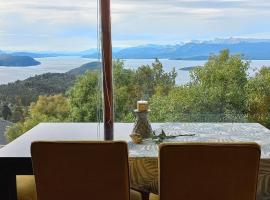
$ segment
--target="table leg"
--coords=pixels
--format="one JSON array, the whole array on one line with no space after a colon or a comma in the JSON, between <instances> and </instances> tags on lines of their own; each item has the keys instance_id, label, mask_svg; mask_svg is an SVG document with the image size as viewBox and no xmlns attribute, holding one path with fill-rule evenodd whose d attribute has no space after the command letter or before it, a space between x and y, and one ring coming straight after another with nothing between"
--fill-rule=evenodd
<instances>
[{"instance_id":1,"label":"table leg","mask_svg":"<svg viewBox=\"0 0 270 200\"><path fill-rule=\"evenodd\" d=\"M28 175L33 174L32 169L32 167L31 158L18 158L0 157L0 200L17 200L17 194L16 179L16 175Z\"/></svg>"},{"instance_id":2,"label":"table leg","mask_svg":"<svg viewBox=\"0 0 270 200\"><path fill-rule=\"evenodd\" d=\"M7 200L17 200L16 182L16 175L12 175L8 173L1 173L0 176L0 199Z\"/></svg>"}]
</instances>

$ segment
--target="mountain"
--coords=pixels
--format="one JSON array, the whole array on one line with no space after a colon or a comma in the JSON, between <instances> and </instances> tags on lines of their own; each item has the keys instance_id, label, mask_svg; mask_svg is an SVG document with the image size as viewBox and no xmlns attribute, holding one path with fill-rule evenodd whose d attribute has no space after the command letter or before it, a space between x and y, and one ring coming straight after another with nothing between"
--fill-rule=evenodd
<instances>
[{"instance_id":1,"label":"mountain","mask_svg":"<svg viewBox=\"0 0 270 200\"><path fill-rule=\"evenodd\" d=\"M85 58L96 58L98 57L97 50L95 49L91 49L89 50L88 50L80 52L82 55L83 53L82 57ZM125 48L119 47L113 47L112 50L113 55L114 53L118 53L120 51L124 49Z\"/></svg>"},{"instance_id":2,"label":"mountain","mask_svg":"<svg viewBox=\"0 0 270 200\"><path fill-rule=\"evenodd\" d=\"M15 82L6 84L4 85L0 85L0 104L3 102L7 102L12 104L16 104L17 97L20 97L23 105L26 106L30 105L30 103L36 101L39 95L51 95L60 93L64 93L73 85L75 80L77 76L84 74L88 70L92 70L97 69L100 64L101 63L95 62L91 63L87 63L75 69L69 71L65 73L48 73L28 78L24 80L19 80Z\"/></svg>"},{"instance_id":3,"label":"mountain","mask_svg":"<svg viewBox=\"0 0 270 200\"><path fill-rule=\"evenodd\" d=\"M225 49L229 49L232 54L241 54L245 59L258 60L270 60L270 39L260 39L238 38L231 38L225 39L215 38L217 39L206 41L194 41L172 45L159 45L151 44L132 47L121 49L117 51L113 52L113 59L151 59L155 58L166 59L194 60L204 60L208 59L209 55L214 54L218 54L221 50ZM97 54L95 53L84 57L92 58L96 58Z\"/></svg>"},{"instance_id":4,"label":"mountain","mask_svg":"<svg viewBox=\"0 0 270 200\"><path fill-rule=\"evenodd\" d=\"M270 41L262 42L242 42L237 43L189 43L182 45L150 45L134 47L129 48L122 50L117 53L113 54L113 58L126 59L151 59L155 58L166 59L175 59L192 60L190 59L199 60L203 60L207 59L209 55L214 54L218 54L221 50L225 49L229 49L232 54L241 54L245 59L258 60L270 60Z\"/></svg>"},{"instance_id":5,"label":"mountain","mask_svg":"<svg viewBox=\"0 0 270 200\"><path fill-rule=\"evenodd\" d=\"M67 56L81 56L86 58L91 57L88 55L95 55L96 58L97 56L97 50L96 48L92 48L84 51L59 51L55 52L51 51L33 52L22 51L14 52L10 52L7 54L14 56L28 56L34 58L43 58L50 57ZM115 47L111 50L115 53L123 49L124 48L119 47ZM5 53L2 51L0 51L0 55Z\"/></svg>"},{"instance_id":6,"label":"mountain","mask_svg":"<svg viewBox=\"0 0 270 200\"><path fill-rule=\"evenodd\" d=\"M212 54L216 54L220 51L224 49L229 49L232 54L242 54L244 59L259 60L270 60L270 39L237 38L216 38L216 39L205 41L194 40L189 42L176 44L172 45L162 45L152 44L130 47L126 48L118 47L113 47L112 50L114 59L151 59L155 58L166 59L197 60L204 60L208 58ZM96 48L92 48L84 51L61 51L55 52L51 51L45 52L10 52L10 55L17 56L28 56L34 58L50 57L61 56L81 56L85 58L97 58L98 54Z\"/></svg>"},{"instance_id":7,"label":"mountain","mask_svg":"<svg viewBox=\"0 0 270 200\"><path fill-rule=\"evenodd\" d=\"M3 54L1 55L0 56L0 66L18 66L22 67L33 66L41 64L39 61L37 61L31 57L27 56L15 56L7 54Z\"/></svg>"},{"instance_id":8,"label":"mountain","mask_svg":"<svg viewBox=\"0 0 270 200\"><path fill-rule=\"evenodd\" d=\"M72 75L76 75L74 76L80 75L84 73L88 70L95 70L100 69L101 65L101 63L99 62L92 62L84 64L78 68L73 69L67 72L67 74Z\"/></svg>"},{"instance_id":9,"label":"mountain","mask_svg":"<svg viewBox=\"0 0 270 200\"><path fill-rule=\"evenodd\" d=\"M61 56L61 54L55 53L39 53L23 52L13 52L15 53L10 53L10 55L15 56L26 56L34 58L39 58L50 57L54 57Z\"/></svg>"}]
</instances>

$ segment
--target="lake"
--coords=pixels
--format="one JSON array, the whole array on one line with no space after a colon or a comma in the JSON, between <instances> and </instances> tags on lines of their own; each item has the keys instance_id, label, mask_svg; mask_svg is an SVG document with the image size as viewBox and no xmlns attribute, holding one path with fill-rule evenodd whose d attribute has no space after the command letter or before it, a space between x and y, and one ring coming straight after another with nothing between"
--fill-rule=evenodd
<instances>
[{"instance_id":1,"label":"lake","mask_svg":"<svg viewBox=\"0 0 270 200\"><path fill-rule=\"evenodd\" d=\"M35 59L41 62L41 65L28 67L8 67L0 66L0 84L4 84L18 80L23 80L32 76L50 72L55 73L64 73L72 69L79 67L83 64L97 60L93 59L77 57L50 57L46 58L41 58ZM178 70L184 67L199 66L203 65L206 61L176 60L160 59L163 65L166 72L170 71L174 66L178 74L178 75L176 80L177 84L185 84L190 80L188 71ZM125 65L128 68L135 69L142 65L151 64L155 59L124 59ZM254 75L257 69L258 69L262 66L270 66L270 60L255 60L251 62L251 68L249 71L250 76Z\"/></svg>"}]
</instances>

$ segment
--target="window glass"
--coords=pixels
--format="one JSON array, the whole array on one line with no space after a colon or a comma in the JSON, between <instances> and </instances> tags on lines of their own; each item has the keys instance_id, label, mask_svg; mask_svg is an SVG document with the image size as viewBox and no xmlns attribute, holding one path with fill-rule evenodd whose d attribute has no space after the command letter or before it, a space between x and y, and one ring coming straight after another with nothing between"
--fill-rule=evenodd
<instances>
[{"instance_id":1,"label":"window glass","mask_svg":"<svg viewBox=\"0 0 270 200\"><path fill-rule=\"evenodd\" d=\"M153 122L259 122L269 127L269 93L270 61L270 34L269 8L270 4L267 0L252 1L248 0L238 1L211 0L207 1L196 0L192 1L180 0L173 0L167 1L161 0L149 1L131 0L127 1L121 0L112 0L112 16L115 98L115 116L117 121L134 121L133 111L138 100L147 100L150 105L149 119Z\"/></svg>"},{"instance_id":2,"label":"window glass","mask_svg":"<svg viewBox=\"0 0 270 200\"><path fill-rule=\"evenodd\" d=\"M97 13L98 9L96 1L81 0L58 0L57 2L52 0L10 0L8 1L0 1L0 100L1 113L0 111L1 124L7 125L13 123L7 130L8 141L11 141L41 122L97 122L102 120L101 105L102 105L100 83L100 58L98 48L99 39L98 30L98 17Z\"/></svg>"}]
</instances>

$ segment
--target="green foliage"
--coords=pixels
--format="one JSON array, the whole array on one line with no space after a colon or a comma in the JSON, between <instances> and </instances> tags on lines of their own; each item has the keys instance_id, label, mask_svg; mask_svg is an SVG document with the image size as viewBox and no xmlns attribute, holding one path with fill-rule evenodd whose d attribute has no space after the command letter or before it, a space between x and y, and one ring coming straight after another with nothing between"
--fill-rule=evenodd
<instances>
[{"instance_id":1,"label":"green foliage","mask_svg":"<svg viewBox=\"0 0 270 200\"><path fill-rule=\"evenodd\" d=\"M22 101L21 97L17 96L16 98L16 102L15 105L12 106L12 115L10 120L13 122L20 122L24 121L25 117L26 119L27 113L27 107L26 107L22 105Z\"/></svg>"},{"instance_id":2,"label":"green foliage","mask_svg":"<svg viewBox=\"0 0 270 200\"><path fill-rule=\"evenodd\" d=\"M31 104L29 111L29 116L24 120L26 121L21 121L8 128L6 134L9 141L11 141L32 128L41 122L56 122L69 121L68 116L69 118L69 108L67 99L61 94L57 95L51 96L40 96L37 101L37 102Z\"/></svg>"},{"instance_id":3,"label":"green foliage","mask_svg":"<svg viewBox=\"0 0 270 200\"><path fill-rule=\"evenodd\" d=\"M9 105L4 105L2 109L2 115L4 119L4 120L8 120L11 116L12 114L11 109L7 106Z\"/></svg>"},{"instance_id":4,"label":"green foliage","mask_svg":"<svg viewBox=\"0 0 270 200\"><path fill-rule=\"evenodd\" d=\"M163 65L157 58L152 66L148 65L144 65L140 67L136 70L124 69L124 63L118 60L119 61L114 62L114 73L115 95L115 115L116 121L123 121L127 122L134 121L134 117L131 113L136 106L136 102L141 99L149 100L155 94L163 95L167 95L169 91L175 87L175 81L177 74L174 69L168 73L163 70Z\"/></svg>"},{"instance_id":5,"label":"green foliage","mask_svg":"<svg viewBox=\"0 0 270 200\"><path fill-rule=\"evenodd\" d=\"M249 83L247 85L247 104L248 114L249 120L253 121L258 122L268 127L270 127L270 68L264 67L256 74L255 78L250 79Z\"/></svg>"},{"instance_id":6,"label":"green foliage","mask_svg":"<svg viewBox=\"0 0 270 200\"><path fill-rule=\"evenodd\" d=\"M38 101L34 103L32 103L29 110L30 116L30 118L40 118L47 119L51 121L64 121L68 119L70 110L69 109L68 102L66 98L61 94L57 94L59 95L47 96L39 96Z\"/></svg>"},{"instance_id":7,"label":"green foliage","mask_svg":"<svg viewBox=\"0 0 270 200\"><path fill-rule=\"evenodd\" d=\"M113 62L113 66L114 86L114 95L115 105L114 103L115 109L114 107L115 113L115 120L118 121L132 121L133 117L132 113L130 116L130 114L136 104L136 100L138 99L138 95L136 92L136 88L134 84L135 80L135 71L130 69L126 69L125 70L123 61L117 60Z\"/></svg>"},{"instance_id":8,"label":"green foliage","mask_svg":"<svg viewBox=\"0 0 270 200\"><path fill-rule=\"evenodd\" d=\"M270 128L270 68L264 67L257 73L255 77L250 78L247 73L251 62L243 61L241 56L235 55L230 55L229 50L223 50L219 55L211 56L206 64L202 67L196 67L190 72L191 80L189 84L179 86L175 85L176 73L174 68L171 72L165 72L161 63L157 58L152 65L144 65L135 70L130 68L125 67L123 61L117 60L113 62L114 86L114 105L115 121L120 122L134 122L134 117L132 112L136 107L136 102L141 99L149 100L151 109L150 118L152 122L243 122L248 120L261 123ZM62 95L46 96L41 96L36 102L31 104L28 116L26 117L23 98L17 98L17 107L12 107L12 110L18 123L8 129L8 136L10 141L28 130L40 122L74 121L77 122L95 122L102 118L101 84L100 75L97 70L92 70L77 78L73 87L66 92L67 98Z\"/></svg>"},{"instance_id":9,"label":"green foliage","mask_svg":"<svg viewBox=\"0 0 270 200\"><path fill-rule=\"evenodd\" d=\"M74 121L81 122L97 121L97 112L98 108L98 104L100 96L100 88L98 88L98 80L99 75L98 72L94 71L89 71L84 75L79 77L76 81L74 86L67 93L69 98L70 112L71 119Z\"/></svg>"},{"instance_id":10,"label":"green foliage","mask_svg":"<svg viewBox=\"0 0 270 200\"><path fill-rule=\"evenodd\" d=\"M171 72L167 73L163 70L163 66L161 62L157 59L156 59L152 66L146 65L144 65L140 67L136 70L135 79L134 85L138 96L136 97L144 99L148 99L154 95L155 93L159 93L161 95L167 95L170 90L175 86L175 79L177 75L177 74L174 68Z\"/></svg>"},{"instance_id":11,"label":"green foliage","mask_svg":"<svg viewBox=\"0 0 270 200\"><path fill-rule=\"evenodd\" d=\"M249 67L249 62L242 61L240 56L235 55L231 56L228 50L220 51L220 54L216 56L211 56L205 66L194 68L191 72L191 81L189 84L182 86L176 86L178 87L169 91L168 95L154 95L151 99L151 106L152 112L151 117L152 121L208 121L235 121L244 120L243 117L246 113L246 85L248 81L248 76L247 71Z\"/></svg>"},{"instance_id":12,"label":"green foliage","mask_svg":"<svg viewBox=\"0 0 270 200\"><path fill-rule=\"evenodd\" d=\"M164 72L162 64L157 59L151 66L147 65L142 66L135 70L128 69L124 67L124 63L117 59L113 64L114 83L115 113L115 121L130 121L135 121L132 112L136 106L136 102L140 99L147 99L151 97L156 93L164 95L168 93L169 90L175 87L176 72L173 68L173 71L168 73ZM74 121L84 122L91 121L98 121L98 112L102 113L102 109L100 104L101 100L101 89L98 83L98 79L99 75L97 71L91 71L78 78L75 84L68 93L71 112L71 119Z\"/></svg>"},{"instance_id":13,"label":"green foliage","mask_svg":"<svg viewBox=\"0 0 270 200\"><path fill-rule=\"evenodd\" d=\"M15 107L18 106L18 97L20 100L20 106L25 107L29 106L31 103L36 101L40 95L53 95L61 93L65 93L70 87L74 85L75 80L78 75L83 75L86 71L91 70L96 70L100 68L100 62L89 62L77 68L71 70L65 73L48 73L34 76L26 79L27 80L18 81L4 85L0 85L0 104L7 103Z\"/></svg>"},{"instance_id":14,"label":"green foliage","mask_svg":"<svg viewBox=\"0 0 270 200\"><path fill-rule=\"evenodd\" d=\"M192 71L192 80L191 87L197 87L197 104L199 107L199 112L204 113L208 112L215 113L221 113L232 112L241 113L245 112L245 108L246 96L245 86L247 83L247 71L249 67L249 62L242 61L240 56L230 56L228 50L220 51L220 54L216 56L211 56L205 66L201 68L197 68Z\"/></svg>"},{"instance_id":15,"label":"green foliage","mask_svg":"<svg viewBox=\"0 0 270 200\"><path fill-rule=\"evenodd\" d=\"M67 74L55 73L45 73L47 74L38 75L27 79L22 81L18 81L4 85L0 85L0 102L8 102L9 104L16 105L17 101L17 98L20 98L21 106L29 106L33 102L37 101L38 97L41 95L52 95L61 93L65 93L69 87L73 85L75 80L75 76Z\"/></svg>"}]
</instances>

